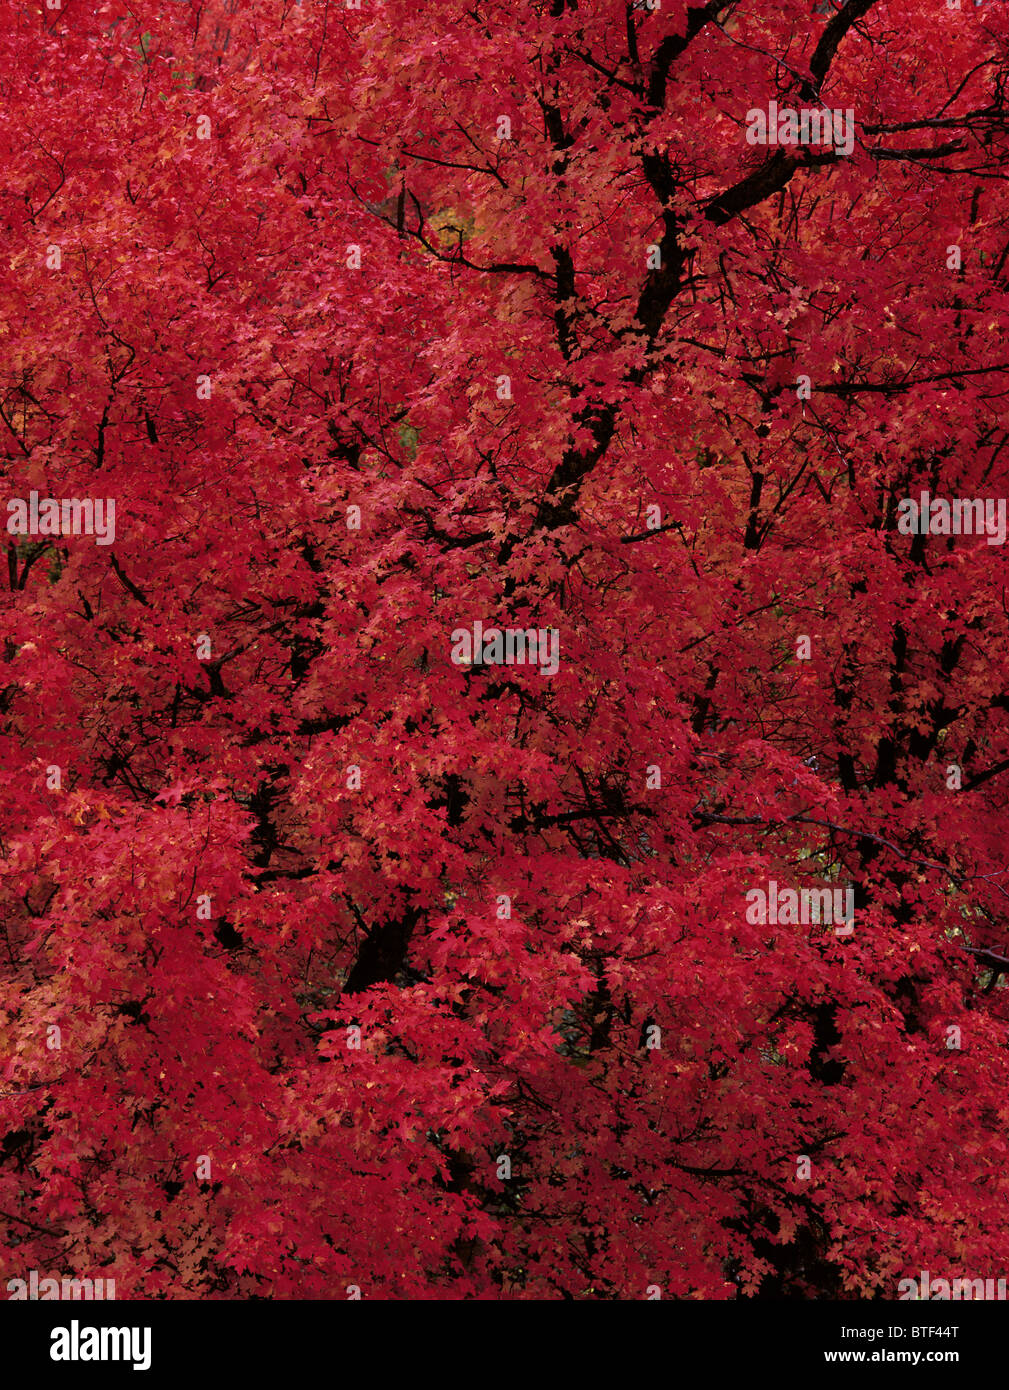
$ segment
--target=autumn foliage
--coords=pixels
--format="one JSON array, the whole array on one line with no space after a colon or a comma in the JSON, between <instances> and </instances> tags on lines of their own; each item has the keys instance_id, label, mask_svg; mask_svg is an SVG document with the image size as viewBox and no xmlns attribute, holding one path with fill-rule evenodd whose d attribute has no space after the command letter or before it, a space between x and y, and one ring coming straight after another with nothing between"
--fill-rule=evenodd
<instances>
[{"instance_id":1,"label":"autumn foliage","mask_svg":"<svg viewBox=\"0 0 1009 1390\"><path fill-rule=\"evenodd\" d=\"M4 1280L37 1271L111 1277L124 1297L560 1299L896 1297L897 1281L920 1270L1005 1274L1007 1250L1009 627L1007 548L980 535L909 534L897 525L902 498L1009 495L1009 13L996 0L626 4L619 0L285 0L3 4L0 8L0 499L115 499L115 538L7 533L0 625L0 1251ZM854 111L854 150L747 143L747 111L773 103ZM855 889L854 929L748 920L746 893L769 883ZM560 669L452 661L452 632L474 624L559 632Z\"/></svg>"}]
</instances>

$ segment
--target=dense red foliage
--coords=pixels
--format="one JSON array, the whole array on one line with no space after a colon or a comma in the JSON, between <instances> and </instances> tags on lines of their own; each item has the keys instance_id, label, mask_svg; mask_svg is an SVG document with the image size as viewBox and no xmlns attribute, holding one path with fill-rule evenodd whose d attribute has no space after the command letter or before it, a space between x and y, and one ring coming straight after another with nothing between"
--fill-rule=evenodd
<instances>
[{"instance_id":1,"label":"dense red foliage","mask_svg":"<svg viewBox=\"0 0 1009 1390\"><path fill-rule=\"evenodd\" d=\"M0 1244L5 1279L31 1271L114 1277L120 1295L414 1298L889 1297L921 1268L996 1275L1007 1268L1007 861L1009 659L1005 546L976 535L905 535L897 522L904 497L1000 499L1007 486L1009 15L995 0L951 10L938 0L630 5L617 0L399 0L23 5L0 4L0 425L7 499L114 499L115 536L7 534L0 676ZM559 668L453 662L453 631L478 623L559 633ZM851 110L854 148L748 144L748 111ZM748 891L853 886L855 927L749 920Z\"/></svg>"}]
</instances>

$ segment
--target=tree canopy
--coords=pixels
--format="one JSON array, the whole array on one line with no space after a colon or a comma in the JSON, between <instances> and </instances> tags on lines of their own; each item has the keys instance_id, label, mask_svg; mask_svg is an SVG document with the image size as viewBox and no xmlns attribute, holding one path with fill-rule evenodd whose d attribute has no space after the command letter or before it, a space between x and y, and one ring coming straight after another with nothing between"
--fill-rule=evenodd
<instances>
[{"instance_id":1,"label":"tree canopy","mask_svg":"<svg viewBox=\"0 0 1009 1390\"><path fill-rule=\"evenodd\" d=\"M920 1269L995 1274L1006 1268L1009 681L1007 583L1009 14L993 0L684 3L680 0L334 0L0 3L0 408L8 577L0 599L0 1245L6 1270L113 1276L123 1297L562 1299L888 1296ZM781 906L803 893L852 895L845 923Z\"/></svg>"}]
</instances>

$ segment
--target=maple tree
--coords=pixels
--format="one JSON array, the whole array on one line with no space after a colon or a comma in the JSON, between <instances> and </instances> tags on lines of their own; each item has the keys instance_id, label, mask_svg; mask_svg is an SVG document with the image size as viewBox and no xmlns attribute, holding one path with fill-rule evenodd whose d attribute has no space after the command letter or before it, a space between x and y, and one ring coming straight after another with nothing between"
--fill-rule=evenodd
<instances>
[{"instance_id":1,"label":"maple tree","mask_svg":"<svg viewBox=\"0 0 1009 1390\"><path fill-rule=\"evenodd\" d=\"M908 1272L1005 1270L1008 666L1005 549L981 536L904 535L896 521L904 497L998 498L1006 490L1008 19L1003 6L918 0L690 4L396 0L28 6L4 0L0 28L2 437L5 498L115 499L115 537L7 534L0 697L0 1242L6 1279L32 1270L107 1275L125 1297L419 1298L890 1297ZM854 931L747 920L746 891L769 883L854 888ZM853 111L854 150L747 143L747 113L772 103ZM559 632L558 671L451 660L451 633L476 623Z\"/></svg>"}]
</instances>

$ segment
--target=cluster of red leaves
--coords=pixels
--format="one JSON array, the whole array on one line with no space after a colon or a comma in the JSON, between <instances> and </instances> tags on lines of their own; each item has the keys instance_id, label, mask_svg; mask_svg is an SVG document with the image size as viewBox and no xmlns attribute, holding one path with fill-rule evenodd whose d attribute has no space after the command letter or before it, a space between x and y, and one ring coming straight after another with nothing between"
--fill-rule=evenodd
<instances>
[{"instance_id":1,"label":"cluster of red leaves","mask_svg":"<svg viewBox=\"0 0 1009 1390\"><path fill-rule=\"evenodd\" d=\"M1002 5L896 0L625 4L623 0L393 0L0 4L0 446L6 498L115 498L116 538L4 536L7 581L0 598L0 1244L5 1278L40 1272L114 1277L121 1296L587 1298L894 1295L897 1278L921 1268L991 1274L1006 1270L1006 881L1009 673L1005 549L974 537L907 537L894 523L903 496L998 497L1006 491L1008 17ZM854 885L856 931L746 922L746 890L768 882ZM747 145L746 112L771 102L854 110L854 153ZM560 671L452 664L450 633L477 621L560 632Z\"/></svg>"}]
</instances>

